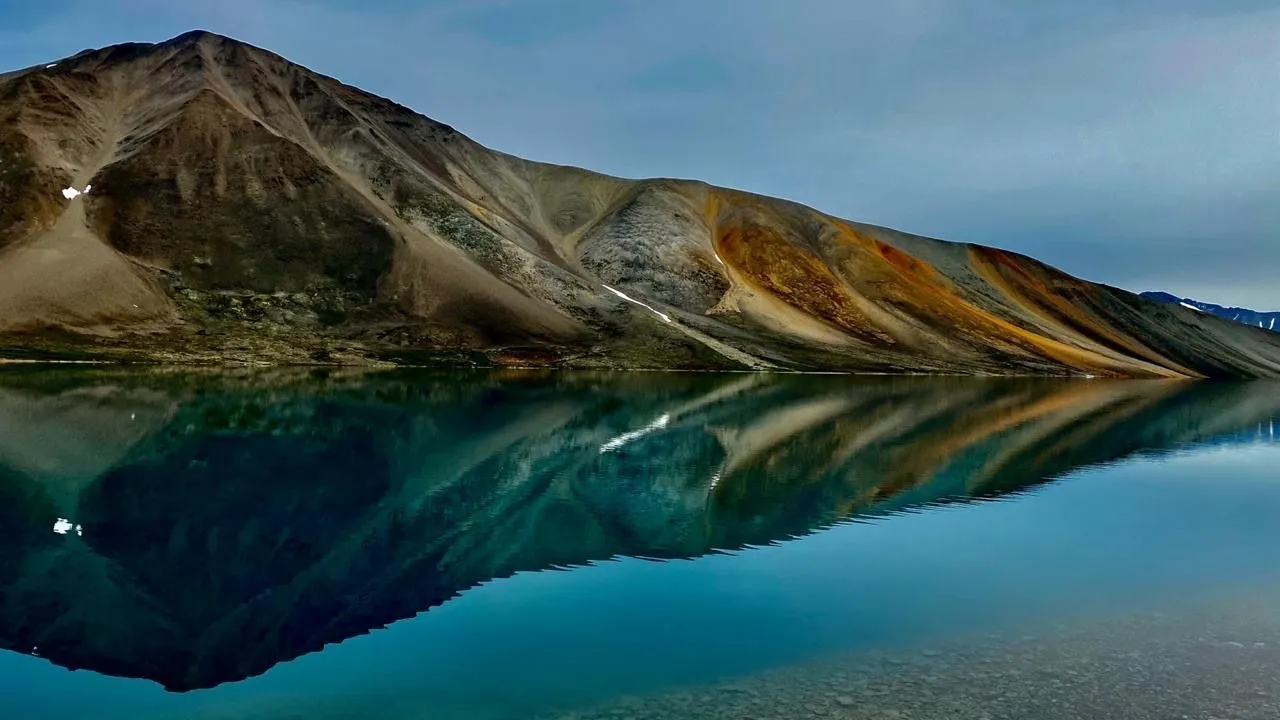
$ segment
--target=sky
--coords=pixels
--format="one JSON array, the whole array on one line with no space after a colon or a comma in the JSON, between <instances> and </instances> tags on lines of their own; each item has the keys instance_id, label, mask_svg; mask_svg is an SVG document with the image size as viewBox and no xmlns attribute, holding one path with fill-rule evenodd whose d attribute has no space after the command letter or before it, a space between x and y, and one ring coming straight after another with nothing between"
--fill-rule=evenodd
<instances>
[{"instance_id":1,"label":"sky","mask_svg":"<svg viewBox=\"0 0 1280 720\"><path fill-rule=\"evenodd\" d=\"M129 41L159 41L197 27L244 40L448 123L487 146L530 159L572 165L627 177L682 177L792 199L841 217L951 240L993 245L1029 254L1083 277L1137 291L1158 289L1217 303L1280 310L1280 0L880 0L114 0L0 0L0 71L53 61L84 49Z\"/></svg>"}]
</instances>

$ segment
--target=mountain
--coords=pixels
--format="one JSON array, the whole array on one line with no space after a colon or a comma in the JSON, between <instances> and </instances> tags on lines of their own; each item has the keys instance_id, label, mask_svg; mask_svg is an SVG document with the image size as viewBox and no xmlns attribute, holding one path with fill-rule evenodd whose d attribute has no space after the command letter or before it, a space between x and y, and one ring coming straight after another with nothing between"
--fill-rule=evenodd
<instances>
[{"instance_id":1,"label":"mountain","mask_svg":"<svg viewBox=\"0 0 1280 720\"><path fill-rule=\"evenodd\" d=\"M152 680L176 691L206 688L260 674L283 662L437 607L470 588L519 572L558 569L621 556L668 560L782 542L852 517L866 518L939 503L969 502L1024 491L1083 468L1200 445L1273 440L1280 413L1280 384L1037 379L863 378L706 373L382 372L369 374L221 375L56 370L5 374L0 395L0 649L37 655L67 667Z\"/></svg>"},{"instance_id":2,"label":"mountain","mask_svg":"<svg viewBox=\"0 0 1280 720\"><path fill-rule=\"evenodd\" d=\"M1165 292L1145 292L1140 295L1148 299L1169 304L1173 304L1196 310L1246 325L1254 326L1272 331L1280 331L1277 327L1280 323L1280 312L1264 312L1236 307L1225 307L1188 298L1181 298Z\"/></svg>"},{"instance_id":3,"label":"mountain","mask_svg":"<svg viewBox=\"0 0 1280 720\"><path fill-rule=\"evenodd\" d=\"M902 373L1224 377L1280 375L1280 336L1078 279L1025 256L988 247L943 242L834 218L802 205L684 180L624 180L578 169L530 162L482 147L453 129L260 49L210 33L192 32L163 43L116 45L0 77L0 356L203 362L349 363L390 362L673 368L766 368Z\"/></svg>"}]
</instances>

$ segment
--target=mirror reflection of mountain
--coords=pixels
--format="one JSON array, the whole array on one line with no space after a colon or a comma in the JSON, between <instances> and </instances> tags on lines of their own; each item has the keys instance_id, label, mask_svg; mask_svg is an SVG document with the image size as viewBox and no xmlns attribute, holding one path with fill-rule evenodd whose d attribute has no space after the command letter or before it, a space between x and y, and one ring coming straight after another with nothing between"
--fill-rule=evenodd
<instances>
[{"instance_id":1,"label":"mirror reflection of mountain","mask_svg":"<svg viewBox=\"0 0 1280 720\"><path fill-rule=\"evenodd\" d=\"M174 691L206 688L260 674L275 665L438 606L469 587L517 572L559 568L620 556L678 559L772 543L860 515L880 515L916 505L996 497L1058 478L1076 469L1197 443L1246 441L1280 417L1280 384L812 377L766 375L529 373L245 374L25 371L0 376L0 646L74 668L153 680Z\"/></svg>"}]
</instances>

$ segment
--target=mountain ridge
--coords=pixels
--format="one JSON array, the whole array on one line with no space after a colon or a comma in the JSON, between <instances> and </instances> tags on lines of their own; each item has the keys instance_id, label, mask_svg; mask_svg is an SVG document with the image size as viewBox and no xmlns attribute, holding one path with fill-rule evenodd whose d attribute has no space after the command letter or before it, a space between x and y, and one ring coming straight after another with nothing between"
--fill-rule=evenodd
<instances>
[{"instance_id":1,"label":"mountain ridge","mask_svg":"<svg viewBox=\"0 0 1280 720\"><path fill-rule=\"evenodd\" d=\"M566 166L532 162L483 147L448 125L290 62L281 56L207 31L193 31L162 43L120 45L83 52L52 64L0 75L0 192L15 199L0 211L0 357L90 357L188 362L535 364L574 367L827 370L886 373L1033 374L1200 377L1280 375L1280 341L1075 278L1024 255L978 245L949 243L837 218L800 204L678 178L630 180Z\"/></svg>"},{"instance_id":2,"label":"mountain ridge","mask_svg":"<svg viewBox=\"0 0 1280 720\"><path fill-rule=\"evenodd\" d=\"M1204 312L1248 326L1254 326L1268 330L1275 331L1280 317L1280 311L1274 312L1259 311L1247 308L1233 306L1229 307L1185 297L1180 297L1166 292L1150 291L1141 293L1142 297L1160 302L1179 305Z\"/></svg>"}]
</instances>

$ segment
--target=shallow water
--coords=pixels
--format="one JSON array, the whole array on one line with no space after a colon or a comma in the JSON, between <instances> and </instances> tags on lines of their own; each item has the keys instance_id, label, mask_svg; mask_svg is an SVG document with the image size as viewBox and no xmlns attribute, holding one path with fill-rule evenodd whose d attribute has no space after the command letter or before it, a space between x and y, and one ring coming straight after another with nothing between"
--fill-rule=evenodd
<instances>
[{"instance_id":1,"label":"shallow water","mask_svg":"<svg viewBox=\"0 0 1280 720\"><path fill-rule=\"evenodd\" d=\"M51 718L987 717L1275 717L1280 686L1280 523L1279 384L817 377L728 374L179 372L16 370L0 373L0 648L0 716Z\"/></svg>"}]
</instances>

